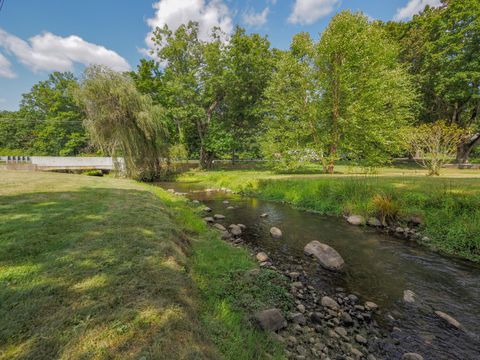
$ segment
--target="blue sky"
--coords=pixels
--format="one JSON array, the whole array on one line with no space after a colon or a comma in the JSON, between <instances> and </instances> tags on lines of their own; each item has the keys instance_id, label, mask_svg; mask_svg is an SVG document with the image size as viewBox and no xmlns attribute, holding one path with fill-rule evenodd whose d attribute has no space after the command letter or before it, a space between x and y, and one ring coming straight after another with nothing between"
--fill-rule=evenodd
<instances>
[{"instance_id":1,"label":"blue sky","mask_svg":"<svg viewBox=\"0 0 480 360\"><path fill-rule=\"evenodd\" d=\"M149 48L148 35L156 25L166 24L173 28L188 20L198 21L204 34L214 25L220 25L228 33L237 24L247 28L248 32L257 32L268 36L274 47L287 48L293 35L300 31L309 31L316 39L334 14L343 9L361 10L371 18L385 20L407 20L428 5L439 5L439 0L207 0L6 0L0 15L0 110L16 110L22 93L28 92L33 84L44 79L53 71L72 71L78 75L87 64L98 63L107 65L119 71L134 69Z\"/></svg>"}]
</instances>

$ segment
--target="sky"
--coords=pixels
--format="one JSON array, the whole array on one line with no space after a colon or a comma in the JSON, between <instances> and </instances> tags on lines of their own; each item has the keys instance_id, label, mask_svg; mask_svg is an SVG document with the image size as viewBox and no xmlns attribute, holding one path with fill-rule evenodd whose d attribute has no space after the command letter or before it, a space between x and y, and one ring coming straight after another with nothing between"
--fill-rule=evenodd
<instances>
[{"instance_id":1,"label":"sky","mask_svg":"<svg viewBox=\"0 0 480 360\"><path fill-rule=\"evenodd\" d=\"M72 71L79 77L86 65L101 64L118 71L134 70L142 58L148 57L152 44L150 37L156 26L170 25L171 30L191 20L200 22L200 36L206 38L212 26L220 26L228 35L237 24L246 28L248 32L256 32L267 36L274 47L285 49L289 46L292 36L301 31L308 31L317 39L333 15L344 9L361 11L372 19L406 21L429 5L438 6L441 0L156 0L3 0L3 6L0 12L0 110L16 110L22 95L30 90L33 84L45 79L54 71Z\"/></svg>"}]
</instances>

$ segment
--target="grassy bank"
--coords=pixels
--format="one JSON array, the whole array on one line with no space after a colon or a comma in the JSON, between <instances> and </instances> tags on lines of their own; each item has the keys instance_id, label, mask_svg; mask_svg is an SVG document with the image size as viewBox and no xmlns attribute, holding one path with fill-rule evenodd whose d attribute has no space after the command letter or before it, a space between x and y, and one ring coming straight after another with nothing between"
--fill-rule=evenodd
<instances>
[{"instance_id":1,"label":"grassy bank","mask_svg":"<svg viewBox=\"0 0 480 360\"><path fill-rule=\"evenodd\" d=\"M173 197L162 190L126 180L59 174L16 172L0 172L0 342L0 359L197 359L206 358L249 359L264 358L268 352L274 358L281 358L282 349L265 334L253 328L247 318L253 311L277 303L288 304L279 276L264 270L257 276L248 271L256 267L246 250L234 248L220 240L182 199Z\"/></svg>"},{"instance_id":2,"label":"grassy bank","mask_svg":"<svg viewBox=\"0 0 480 360\"><path fill-rule=\"evenodd\" d=\"M431 240L425 245L445 253L480 262L480 174L478 170L465 172L449 169L444 177L434 178L424 176L422 171L399 169L382 169L375 175L355 175L351 168L343 168L345 173L334 176L324 175L277 175L267 171L238 171L188 172L179 177L179 181L197 181L208 187L226 187L265 199L277 201L285 201L297 207L308 209L331 215L358 214L366 216L395 216L399 222L406 222L411 215L421 216L424 220L423 231Z\"/></svg>"}]
</instances>

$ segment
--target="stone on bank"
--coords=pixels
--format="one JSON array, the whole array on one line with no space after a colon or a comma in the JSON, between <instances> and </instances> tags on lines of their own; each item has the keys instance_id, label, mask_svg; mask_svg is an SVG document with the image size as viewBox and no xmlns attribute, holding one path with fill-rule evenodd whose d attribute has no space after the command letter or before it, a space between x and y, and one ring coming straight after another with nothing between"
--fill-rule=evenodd
<instances>
[{"instance_id":1,"label":"stone on bank","mask_svg":"<svg viewBox=\"0 0 480 360\"><path fill-rule=\"evenodd\" d=\"M349 224L358 226L360 225L364 225L365 223L366 222L364 217L360 215L352 215L348 217L347 216L347 221Z\"/></svg>"},{"instance_id":2,"label":"stone on bank","mask_svg":"<svg viewBox=\"0 0 480 360\"><path fill-rule=\"evenodd\" d=\"M282 329L287 326L287 322L279 309L274 308L262 311L255 314L254 318L259 327L264 330L274 332Z\"/></svg>"},{"instance_id":3,"label":"stone on bank","mask_svg":"<svg viewBox=\"0 0 480 360\"><path fill-rule=\"evenodd\" d=\"M256 258L258 262L265 262L269 260L269 256L264 252L260 252L256 254Z\"/></svg>"}]
</instances>

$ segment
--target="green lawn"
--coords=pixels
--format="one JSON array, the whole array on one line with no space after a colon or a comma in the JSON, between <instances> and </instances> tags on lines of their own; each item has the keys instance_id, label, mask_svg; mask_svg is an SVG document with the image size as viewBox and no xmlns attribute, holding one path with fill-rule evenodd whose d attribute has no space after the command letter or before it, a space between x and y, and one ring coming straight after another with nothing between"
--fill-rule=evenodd
<instances>
[{"instance_id":1,"label":"green lawn","mask_svg":"<svg viewBox=\"0 0 480 360\"><path fill-rule=\"evenodd\" d=\"M205 187L225 187L270 200L288 202L298 207L333 215L354 214L361 214L365 216L380 216L385 209L391 212L398 212L397 218L400 223L405 222L413 215L420 215L424 220L424 233L432 239L424 244L442 252L480 262L480 170L467 170L445 169L443 177L426 177L425 171L417 169L387 168L377 169L373 175L362 173L360 168L340 166L336 175L312 174L285 174L281 175L268 171L213 171L209 172L193 171L182 174L177 180L201 182ZM387 199L387 204L376 203L374 198Z\"/></svg>"},{"instance_id":2,"label":"green lawn","mask_svg":"<svg viewBox=\"0 0 480 360\"><path fill-rule=\"evenodd\" d=\"M0 359L244 359L265 358L267 352L274 358L281 358L282 349L264 334L254 329L246 319L247 315L284 293L278 282L282 281L264 270L256 280L244 274L256 266L246 251L232 247L219 239L217 234L207 229L200 218L181 198L174 198L162 190L128 180L48 173L8 172L2 171L0 178Z\"/></svg>"}]
</instances>

